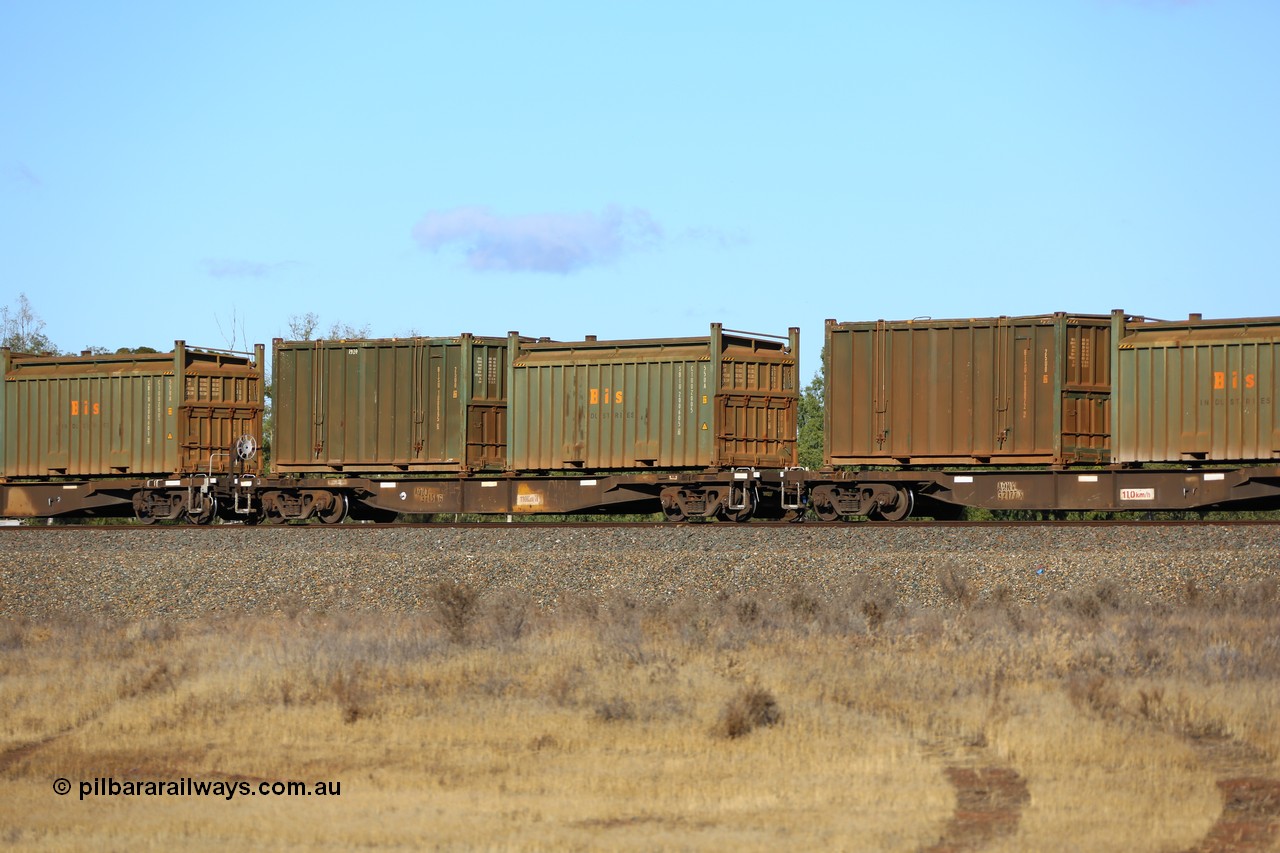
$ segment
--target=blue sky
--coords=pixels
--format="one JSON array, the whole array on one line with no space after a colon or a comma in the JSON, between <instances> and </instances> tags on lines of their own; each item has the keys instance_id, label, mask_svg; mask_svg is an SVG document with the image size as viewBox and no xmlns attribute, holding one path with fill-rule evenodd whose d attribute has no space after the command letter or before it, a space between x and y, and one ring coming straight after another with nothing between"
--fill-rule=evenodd
<instances>
[{"instance_id":1,"label":"blue sky","mask_svg":"<svg viewBox=\"0 0 1280 853\"><path fill-rule=\"evenodd\" d=\"M286 336L292 314L370 328L375 336L527 333L563 339L705 335L708 323L780 335L802 326L803 375L816 371L824 321L1108 311L1113 308L1162 317L1280 315L1280 3L1264 0L1060 0L741 3L81 3L0 1L0 305L25 292L59 347L169 346L175 338L214 347Z\"/></svg>"}]
</instances>

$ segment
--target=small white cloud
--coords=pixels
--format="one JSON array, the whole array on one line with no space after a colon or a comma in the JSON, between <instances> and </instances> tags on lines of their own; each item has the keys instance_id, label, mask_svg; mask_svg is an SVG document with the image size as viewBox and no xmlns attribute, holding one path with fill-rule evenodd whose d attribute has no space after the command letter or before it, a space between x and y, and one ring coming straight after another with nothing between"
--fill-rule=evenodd
<instances>
[{"instance_id":1,"label":"small white cloud","mask_svg":"<svg viewBox=\"0 0 1280 853\"><path fill-rule=\"evenodd\" d=\"M437 251L448 246L460 246L470 267L481 271L571 273L583 268L614 263L626 253L651 247L662 241L662 229L646 211L612 206L597 214L539 214L523 216L502 216L482 207L467 207L428 213L414 227L413 236L422 248Z\"/></svg>"}]
</instances>

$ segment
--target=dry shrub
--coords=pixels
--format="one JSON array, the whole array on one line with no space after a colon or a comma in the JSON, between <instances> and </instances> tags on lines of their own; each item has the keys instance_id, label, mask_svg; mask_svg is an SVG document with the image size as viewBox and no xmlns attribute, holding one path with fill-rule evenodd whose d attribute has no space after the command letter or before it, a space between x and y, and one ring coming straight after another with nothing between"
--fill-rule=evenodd
<instances>
[{"instance_id":1,"label":"dry shrub","mask_svg":"<svg viewBox=\"0 0 1280 853\"><path fill-rule=\"evenodd\" d=\"M545 750L559 749L560 745L559 740L553 735L549 733L544 733L530 741L529 748L531 751L538 752Z\"/></svg>"},{"instance_id":2,"label":"dry shrub","mask_svg":"<svg viewBox=\"0 0 1280 853\"><path fill-rule=\"evenodd\" d=\"M1077 708L1090 710L1105 720L1114 720L1122 716L1123 709L1119 689L1105 674L1072 678L1067 685L1067 693L1070 700Z\"/></svg>"},{"instance_id":3,"label":"dry shrub","mask_svg":"<svg viewBox=\"0 0 1280 853\"><path fill-rule=\"evenodd\" d=\"M1219 588L1210 603L1217 611L1233 611L1261 615L1275 616L1280 610L1280 580L1270 578L1242 585L1232 585Z\"/></svg>"},{"instance_id":4,"label":"dry shrub","mask_svg":"<svg viewBox=\"0 0 1280 853\"><path fill-rule=\"evenodd\" d=\"M565 620L574 623L580 623L593 624L599 622L602 616L602 610L603 604L598 594L572 591L567 591L561 595L558 605L555 609Z\"/></svg>"},{"instance_id":5,"label":"dry shrub","mask_svg":"<svg viewBox=\"0 0 1280 853\"><path fill-rule=\"evenodd\" d=\"M954 562L947 562L940 566L937 572L937 577L942 592L947 600L963 608L968 608L974 603L975 593L965 573Z\"/></svg>"},{"instance_id":6,"label":"dry shrub","mask_svg":"<svg viewBox=\"0 0 1280 853\"><path fill-rule=\"evenodd\" d=\"M1123 586L1114 579L1107 579L1100 582L1095 589L1094 594L1101 605L1113 611L1124 609L1128 603L1128 594Z\"/></svg>"},{"instance_id":7,"label":"dry shrub","mask_svg":"<svg viewBox=\"0 0 1280 853\"><path fill-rule=\"evenodd\" d=\"M653 660L653 652L649 646L644 625L644 614L636 602L629 598L622 598L614 605L602 610L599 621L594 625L597 643L596 656L598 662L605 665L619 663L629 667L646 665Z\"/></svg>"},{"instance_id":8,"label":"dry shrub","mask_svg":"<svg viewBox=\"0 0 1280 853\"><path fill-rule=\"evenodd\" d=\"M772 692L759 687L749 686L744 688L726 703L713 730L713 734L728 739L734 739L742 737L759 727L769 727L780 723L782 719L782 712Z\"/></svg>"},{"instance_id":9,"label":"dry shrub","mask_svg":"<svg viewBox=\"0 0 1280 853\"><path fill-rule=\"evenodd\" d=\"M886 612L880 603L873 599L865 599L861 605L861 611L866 621L867 629L868 633L874 634L881 628L886 618Z\"/></svg>"},{"instance_id":10,"label":"dry shrub","mask_svg":"<svg viewBox=\"0 0 1280 853\"><path fill-rule=\"evenodd\" d=\"M276 601L276 610L287 619L292 621L297 619L308 610L307 603L301 595L293 592L282 594Z\"/></svg>"},{"instance_id":11,"label":"dry shrub","mask_svg":"<svg viewBox=\"0 0 1280 853\"><path fill-rule=\"evenodd\" d=\"M124 637L132 643L140 642L145 644L156 645L173 641L181 634L177 624L174 620L159 618L147 618L136 622L132 622L124 626L123 631Z\"/></svg>"},{"instance_id":12,"label":"dry shrub","mask_svg":"<svg viewBox=\"0 0 1280 853\"><path fill-rule=\"evenodd\" d=\"M555 705L559 707L569 707L575 704L577 695L581 692L587 680L585 671L579 666L572 666L556 673L548 680L546 688L547 698Z\"/></svg>"},{"instance_id":13,"label":"dry shrub","mask_svg":"<svg viewBox=\"0 0 1280 853\"><path fill-rule=\"evenodd\" d=\"M607 700L599 703L595 709L595 718L603 722L632 721L636 719L636 710L633 704L622 696L615 696Z\"/></svg>"},{"instance_id":14,"label":"dry shrub","mask_svg":"<svg viewBox=\"0 0 1280 853\"><path fill-rule=\"evenodd\" d=\"M704 598L690 594L681 596L671 603L666 612L668 625L683 647L691 650L705 648L710 644L714 636L716 626L714 615Z\"/></svg>"},{"instance_id":15,"label":"dry shrub","mask_svg":"<svg viewBox=\"0 0 1280 853\"><path fill-rule=\"evenodd\" d=\"M822 634L832 636L845 636L877 633L893 618L901 614L897 590L882 577L874 575L859 575L837 588L820 594L815 593L811 600L815 603L812 627Z\"/></svg>"},{"instance_id":16,"label":"dry shrub","mask_svg":"<svg viewBox=\"0 0 1280 853\"><path fill-rule=\"evenodd\" d=\"M791 593L787 600L787 607L794 620L801 622L807 622L816 618L819 614L823 603L815 594L802 590L796 590Z\"/></svg>"},{"instance_id":17,"label":"dry shrub","mask_svg":"<svg viewBox=\"0 0 1280 853\"><path fill-rule=\"evenodd\" d=\"M339 705L344 723L351 724L369 715L365 674L365 667L360 661L349 669L336 671L329 684L330 690Z\"/></svg>"},{"instance_id":18,"label":"dry shrub","mask_svg":"<svg viewBox=\"0 0 1280 853\"><path fill-rule=\"evenodd\" d=\"M162 660L152 660L139 667L132 668L124 673L117 691L121 699L128 699L154 692L162 688L167 688L171 691L176 691L176 679L181 673L170 667L169 662Z\"/></svg>"},{"instance_id":19,"label":"dry shrub","mask_svg":"<svg viewBox=\"0 0 1280 853\"><path fill-rule=\"evenodd\" d=\"M1069 592L1063 595L1060 601L1062 608L1067 612L1091 621L1096 621L1102 618L1106 613L1124 610L1129 605L1128 596L1120 585L1113 580L1108 579L1101 582L1092 590L1077 592Z\"/></svg>"},{"instance_id":20,"label":"dry shrub","mask_svg":"<svg viewBox=\"0 0 1280 853\"><path fill-rule=\"evenodd\" d=\"M24 647L25 642L24 637L26 620L19 620L5 619L0 621L0 652L19 651Z\"/></svg>"},{"instance_id":21,"label":"dry shrub","mask_svg":"<svg viewBox=\"0 0 1280 853\"><path fill-rule=\"evenodd\" d=\"M479 612L480 597L478 591L468 584L459 581L443 580L433 585L430 590L430 598L435 606L437 619L451 641L458 644L466 644L471 626Z\"/></svg>"},{"instance_id":22,"label":"dry shrub","mask_svg":"<svg viewBox=\"0 0 1280 853\"><path fill-rule=\"evenodd\" d=\"M527 597L513 590L508 590L500 594L489 603L487 610L493 638L503 642L517 642L526 636L530 626L530 605Z\"/></svg>"},{"instance_id":23,"label":"dry shrub","mask_svg":"<svg viewBox=\"0 0 1280 853\"><path fill-rule=\"evenodd\" d=\"M1138 690L1139 703L1137 712L1139 717L1150 722L1159 722L1164 719L1166 713L1163 687L1156 686L1148 690L1142 689Z\"/></svg>"},{"instance_id":24,"label":"dry shrub","mask_svg":"<svg viewBox=\"0 0 1280 853\"><path fill-rule=\"evenodd\" d=\"M761 610L759 602L754 597L738 597L733 602L733 610L740 625L747 626L753 626L759 624L761 617Z\"/></svg>"}]
</instances>

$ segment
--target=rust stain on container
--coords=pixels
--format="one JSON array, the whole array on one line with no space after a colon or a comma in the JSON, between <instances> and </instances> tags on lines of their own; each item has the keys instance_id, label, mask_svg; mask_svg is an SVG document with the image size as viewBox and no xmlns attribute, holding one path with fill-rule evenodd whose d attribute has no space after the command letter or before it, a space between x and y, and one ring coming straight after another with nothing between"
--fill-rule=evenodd
<instances>
[{"instance_id":1,"label":"rust stain on container","mask_svg":"<svg viewBox=\"0 0 1280 853\"><path fill-rule=\"evenodd\" d=\"M707 337L616 341L540 342L522 345L512 367L510 467L519 470L595 470L672 469L717 466L794 466L796 447L798 329L791 329L787 338L729 331L714 323Z\"/></svg>"},{"instance_id":2,"label":"rust stain on container","mask_svg":"<svg viewBox=\"0 0 1280 853\"><path fill-rule=\"evenodd\" d=\"M10 478L49 477L157 476L232 471L236 444L246 434L260 445L262 437L264 348L258 344L253 355L190 347L178 340L172 353L120 354L69 356L27 356L0 349L0 364L5 382L0 401L0 422L3 426L3 475ZM260 455L236 465L236 470L257 473Z\"/></svg>"},{"instance_id":3,"label":"rust stain on container","mask_svg":"<svg viewBox=\"0 0 1280 853\"><path fill-rule=\"evenodd\" d=\"M457 337L356 340L274 341L273 379L275 383L273 467L280 472L325 473L349 469L364 472L432 471L449 472L503 468L506 456L507 353L515 337L476 337L465 333Z\"/></svg>"},{"instance_id":4,"label":"rust stain on container","mask_svg":"<svg viewBox=\"0 0 1280 853\"><path fill-rule=\"evenodd\" d=\"M1280 458L1280 422L1275 409L1280 390L1280 317L1207 320L1194 316L1182 322L1131 322L1118 328L1116 388L1125 405L1117 411L1115 462L1265 461Z\"/></svg>"},{"instance_id":5,"label":"rust stain on container","mask_svg":"<svg viewBox=\"0 0 1280 853\"><path fill-rule=\"evenodd\" d=\"M1110 361L1111 317L1061 314L954 320L885 321L826 324L826 459L829 464L1047 464L1106 463L1110 458L1111 365Z\"/></svg>"}]
</instances>

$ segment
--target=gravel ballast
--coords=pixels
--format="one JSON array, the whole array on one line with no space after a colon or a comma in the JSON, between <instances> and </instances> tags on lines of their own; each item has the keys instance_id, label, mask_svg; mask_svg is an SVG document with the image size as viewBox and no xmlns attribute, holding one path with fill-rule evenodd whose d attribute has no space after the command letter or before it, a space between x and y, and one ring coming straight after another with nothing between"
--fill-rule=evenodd
<instances>
[{"instance_id":1,"label":"gravel ballast","mask_svg":"<svg viewBox=\"0 0 1280 853\"><path fill-rule=\"evenodd\" d=\"M628 596L657 603L691 595L786 596L800 589L814 595L836 595L869 583L891 588L897 600L925 607L954 600L957 578L972 599L1035 603L1107 586L1143 602L1176 602L1194 594L1212 595L1274 582L1280 560L1280 525L1206 524L1194 526L955 526L797 525L781 527L714 525L607 527L497 525L461 528L404 528L349 525L331 528L114 529L75 527L0 531L0 617L36 617L82 613L121 618L274 612L299 609L412 611L427 607L431 585L441 580L462 581L488 594L513 590L550 606L567 595Z\"/></svg>"}]
</instances>

